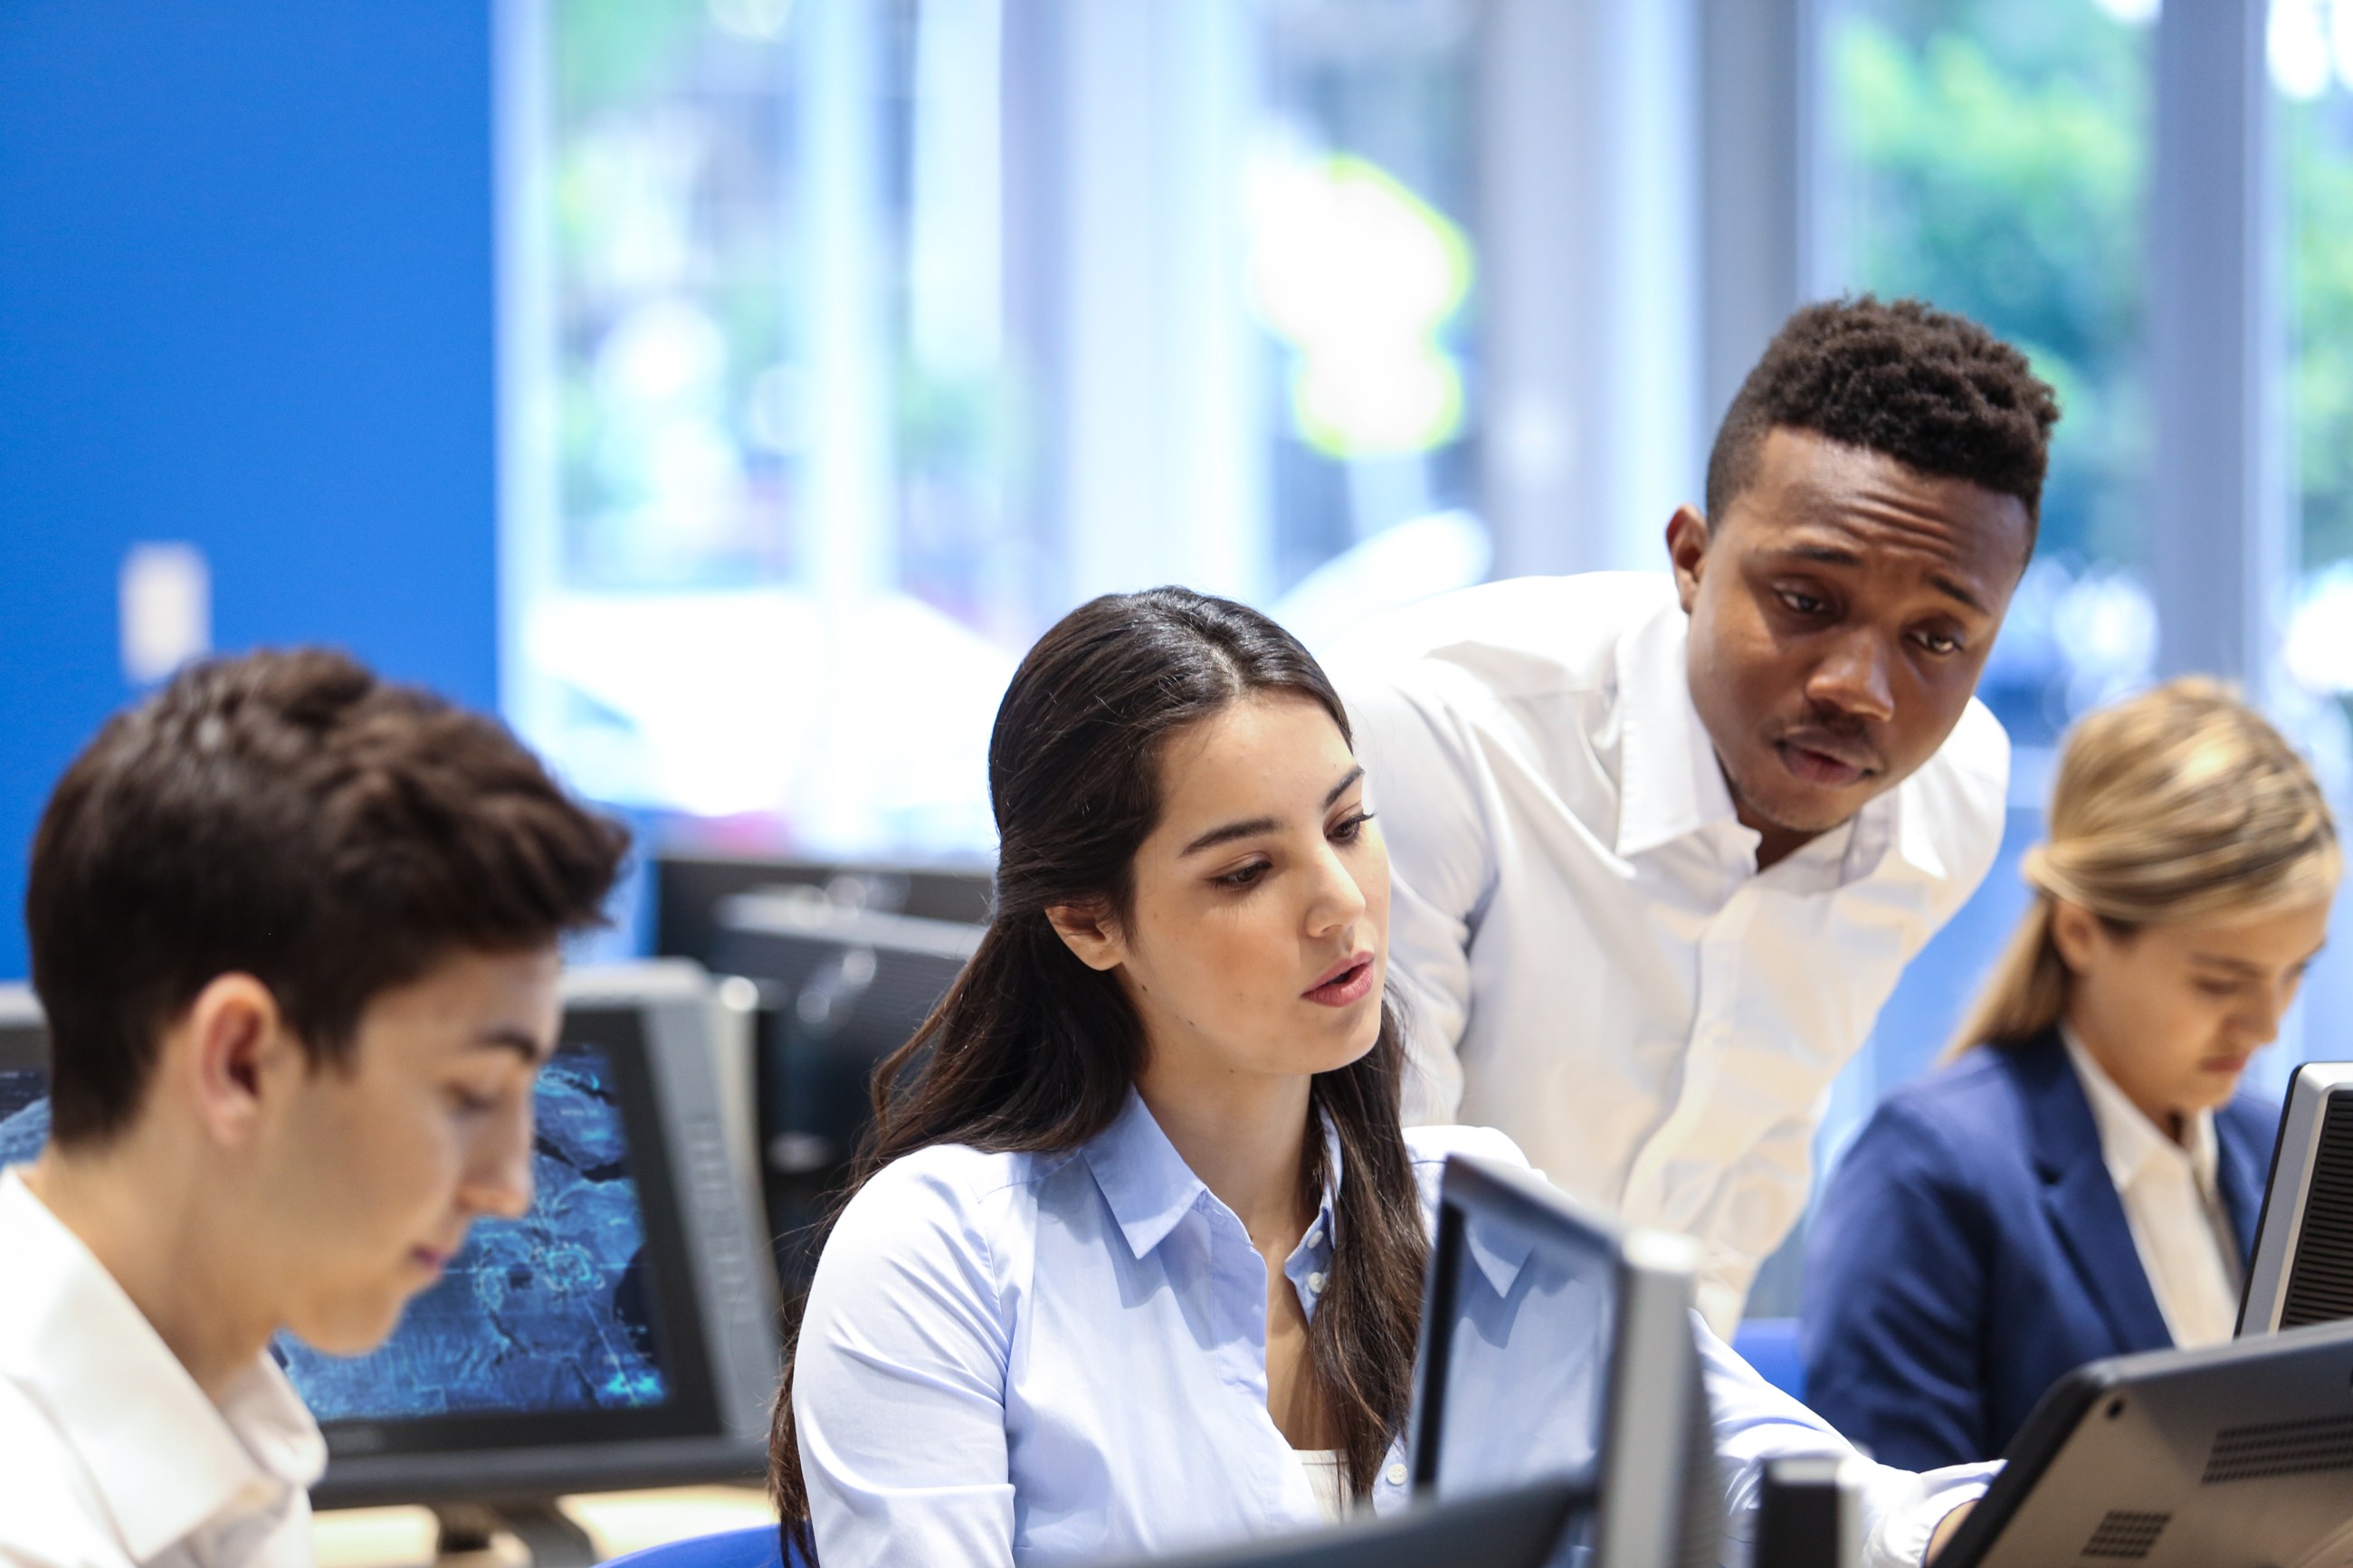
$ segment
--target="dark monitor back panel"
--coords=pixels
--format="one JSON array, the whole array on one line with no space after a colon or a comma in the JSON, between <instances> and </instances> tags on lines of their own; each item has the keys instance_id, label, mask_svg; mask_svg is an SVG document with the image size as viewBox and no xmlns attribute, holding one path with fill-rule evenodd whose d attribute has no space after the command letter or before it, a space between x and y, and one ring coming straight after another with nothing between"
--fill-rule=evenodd
<instances>
[{"instance_id":1,"label":"dark monitor back panel","mask_svg":"<svg viewBox=\"0 0 2353 1568\"><path fill-rule=\"evenodd\" d=\"M1939 1561L1939 1568L2047 1568L2048 1564L2130 1563L2154 1568L2332 1568L2353 1562L2353 1323L2334 1323L2196 1350L2160 1352L2094 1363L2068 1375L2045 1396L2005 1456L2006 1467Z\"/></svg>"},{"instance_id":2,"label":"dark monitor back panel","mask_svg":"<svg viewBox=\"0 0 2353 1568\"><path fill-rule=\"evenodd\" d=\"M787 1300L797 1299L814 1273L818 1226L829 1210L871 1120L872 1079L877 1067L913 1036L955 979L978 936L978 929L900 918L867 918L820 929L794 923L807 914L753 898L736 901L714 955L727 973L747 976L760 985L762 1003L756 1025L754 1076L765 1201L779 1283Z\"/></svg>"}]
</instances>

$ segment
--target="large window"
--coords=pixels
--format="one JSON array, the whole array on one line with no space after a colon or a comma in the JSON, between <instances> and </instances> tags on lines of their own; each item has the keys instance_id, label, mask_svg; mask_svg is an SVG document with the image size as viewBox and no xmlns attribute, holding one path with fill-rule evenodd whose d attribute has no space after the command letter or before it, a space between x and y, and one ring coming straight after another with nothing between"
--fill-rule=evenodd
<instances>
[{"instance_id":1,"label":"large window","mask_svg":"<svg viewBox=\"0 0 2353 1568\"><path fill-rule=\"evenodd\" d=\"M1256 601L1315 642L1373 608L1483 576L1490 552L1470 494L1477 420L1470 0L1219 0L1070 6L1005 0L522 0L511 61L511 320L508 689L516 721L591 795L744 847L939 858L989 851L983 759L996 702L1021 649L1078 597L1174 579Z\"/></svg>"},{"instance_id":2,"label":"large window","mask_svg":"<svg viewBox=\"0 0 2353 1568\"><path fill-rule=\"evenodd\" d=\"M2284 185L2286 230L2280 268L2291 326L2285 352L2290 479L2298 521L2295 533L2298 571L2283 662L2295 691L2324 705L2304 717L2340 793L2347 783L2342 703L2353 696L2353 5L2340 0L2274 0L2267 41Z\"/></svg>"},{"instance_id":3,"label":"large window","mask_svg":"<svg viewBox=\"0 0 2353 1568\"><path fill-rule=\"evenodd\" d=\"M1873 1047L1842 1080L1827 1141L1841 1139L1883 1090L1930 1063L2026 902L2017 858L2039 833L2055 739L2075 715L2149 679L2157 653L2157 620L2144 570L2152 407L2147 382L2147 205L2152 153L2153 4L2087 0L1848 0L1831 10L1823 39L1832 170L1826 235L1841 287L1921 298L1974 318L2025 351L2063 405L2045 487L2038 552L2015 598L1979 692L2009 731L2014 749L2011 819L2003 851L1980 892L1913 965L1882 1016Z\"/></svg>"}]
</instances>

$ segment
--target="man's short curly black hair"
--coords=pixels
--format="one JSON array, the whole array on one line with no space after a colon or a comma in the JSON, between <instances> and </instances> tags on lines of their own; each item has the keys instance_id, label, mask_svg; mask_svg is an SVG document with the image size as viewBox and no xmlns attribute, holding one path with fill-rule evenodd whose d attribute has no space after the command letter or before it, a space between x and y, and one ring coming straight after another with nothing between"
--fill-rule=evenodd
<instances>
[{"instance_id":1,"label":"man's short curly black hair","mask_svg":"<svg viewBox=\"0 0 2353 1568\"><path fill-rule=\"evenodd\" d=\"M2050 434L2061 413L2055 395L2032 371L2024 355L1975 322L1910 298L1883 302L1867 294L1805 306L1789 318L1746 379L1719 426L1707 470L1706 505L1710 520L1721 521L1732 501L1754 480L1765 437L1775 427L1798 428L1890 458L1924 475L1960 479L2023 502L2031 530L2037 521Z\"/></svg>"}]
</instances>

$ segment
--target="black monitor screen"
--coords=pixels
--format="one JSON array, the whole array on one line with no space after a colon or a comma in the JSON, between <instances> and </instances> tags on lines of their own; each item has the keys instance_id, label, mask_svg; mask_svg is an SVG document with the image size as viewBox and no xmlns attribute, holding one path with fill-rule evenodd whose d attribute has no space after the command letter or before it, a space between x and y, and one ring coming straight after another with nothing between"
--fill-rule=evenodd
<instances>
[{"instance_id":1,"label":"black monitor screen","mask_svg":"<svg viewBox=\"0 0 2353 1568\"><path fill-rule=\"evenodd\" d=\"M1432 1452L1420 1457L1421 1479L1444 1497L1499 1489L1542 1478L1595 1482L1602 1441L1617 1313L1617 1258L1609 1238L1542 1231L1499 1206L1461 1207L1450 1203L1443 1211L1430 1331L1439 1428L1423 1434Z\"/></svg>"},{"instance_id":2,"label":"black monitor screen","mask_svg":"<svg viewBox=\"0 0 2353 1568\"><path fill-rule=\"evenodd\" d=\"M712 1429L714 1405L662 1127L655 1108L641 1016L628 1006L568 1009L561 1046L538 1081L533 1206L519 1221L479 1220L439 1282L410 1301L392 1338L362 1358L334 1358L283 1335L273 1348L340 1457L670 1436ZM0 1164L33 1159L47 1138L47 1072L28 1064L23 1045L0 1054Z\"/></svg>"}]
</instances>

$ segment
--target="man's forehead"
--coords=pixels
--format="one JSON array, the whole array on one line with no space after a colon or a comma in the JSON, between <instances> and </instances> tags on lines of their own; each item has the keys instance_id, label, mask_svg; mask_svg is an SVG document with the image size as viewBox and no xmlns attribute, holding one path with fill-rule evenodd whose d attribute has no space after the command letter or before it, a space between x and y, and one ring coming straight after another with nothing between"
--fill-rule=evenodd
<instances>
[{"instance_id":1,"label":"man's forehead","mask_svg":"<svg viewBox=\"0 0 2353 1568\"><path fill-rule=\"evenodd\" d=\"M1785 444L1730 508L1754 549L1803 552L1833 565L1841 552L1862 565L1909 556L1916 565L1964 572L1989 584L2003 584L2023 566L2031 523L2020 499L1962 479L1925 475L1881 454L1826 441Z\"/></svg>"}]
</instances>

